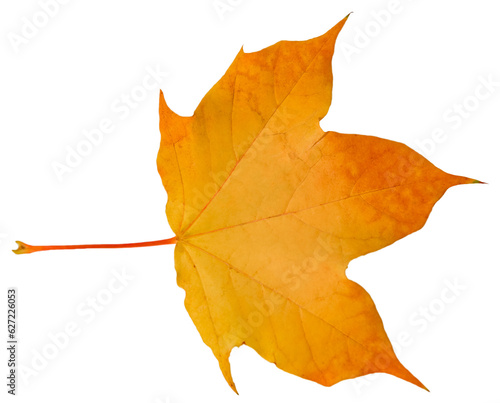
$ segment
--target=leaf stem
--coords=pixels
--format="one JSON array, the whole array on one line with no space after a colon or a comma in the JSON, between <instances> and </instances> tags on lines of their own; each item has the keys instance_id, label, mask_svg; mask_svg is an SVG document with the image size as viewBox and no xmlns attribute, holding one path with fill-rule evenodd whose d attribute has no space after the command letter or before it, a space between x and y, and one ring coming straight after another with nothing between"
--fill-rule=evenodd
<instances>
[{"instance_id":1,"label":"leaf stem","mask_svg":"<svg viewBox=\"0 0 500 403\"><path fill-rule=\"evenodd\" d=\"M32 246L20 241L16 241L18 248L12 251L17 254L24 254L36 252L41 251L53 250L74 249L90 249L113 248L124 248L143 247L164 245L177 243L176 237L172 237L172 238L155 241L135 243L109 244L94 244L72 245L60 245L38 246Z\"/></svg>"}]
</instances>

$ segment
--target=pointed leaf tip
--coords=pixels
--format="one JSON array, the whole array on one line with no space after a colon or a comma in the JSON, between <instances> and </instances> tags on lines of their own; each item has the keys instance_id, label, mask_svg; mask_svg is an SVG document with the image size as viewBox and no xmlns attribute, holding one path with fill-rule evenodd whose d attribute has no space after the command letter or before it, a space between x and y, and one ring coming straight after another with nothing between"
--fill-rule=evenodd
<instances>
[{"instance_id":1,"label":"pointed leaf tip","mask_svg":"<svg viewBox=\"0 0 500 403\"><path fill-rule=\"evenodd\" d=\"M335 45L337 38L344 26L347 21L348 18L352 12L348 14L341 20L327 31L322 36L330 37L333 41L333 45Z\"/></svg>"},{"instance_id":2,"label":"pointed leaf tip","mask_svg":"<svg viewBox=\"0 0 500 403\"><path fill-rule=\"evenodd\" d=\"M231 385L230 383L229 385L234 392L238 395L239 395L239 392L238 392L234 383L234 381Z\"/></svg>"},{"instance_id":3,"label":"pointed leaf tip","mask_svg":"<svg viewBox=\"0 0 500 403\"><path fill-rule=\"evenodd\" d=\"M452 175L454 179L454 183L450 186L460 185L475 184L486 184L488 183L484 182L471 178L463 176L460 176Z\"/></svg>"},{"instance_id":4,"label":"pointed leaf tip","mask_svg":"<svg viewBox=\"0 0 500 403\"><path fill-rule=\"evenodd\" d=\"M166 104L166 101L165 100L163 91L160 89L159 95L159 99L160 105L165 104Z\"/></svg>"},{"instance_id":5,"label":"pointed leaf tip","mask_svg":"<svg viewBox=\"0 0 500 403\"><path fill-rule=\"evenodd\" d=\"M168 105L165 99L164 94L162 90L160 90L159 104L159 108L160 114L164 113L166 118L170 119L174 119L179 117L176 113L172 111L172 110Z\"/></svg>"},{"instance_id":6,"label":"pointed leaf tip","mask_svg":"<svg viewBox=\"0 0 500 403\"><path fill-rule=\"evenodd\" d=\"M458 177L461 178L461 182L458 184L486 184L488 183L479 180L467 177Z\"/></svg>"},{"instance_id":7,"label":"pointed leaf tip","mask_svg":"<svg viewBox=\"0 0 500 403\"><path fill-rule=\"evenodd\" d=\"M340 25L341 23L342 27L346 22L350 16L353 12L352 11L350 12L340 21L339 22L337 25Z\"/></svg>"}]
</instances>

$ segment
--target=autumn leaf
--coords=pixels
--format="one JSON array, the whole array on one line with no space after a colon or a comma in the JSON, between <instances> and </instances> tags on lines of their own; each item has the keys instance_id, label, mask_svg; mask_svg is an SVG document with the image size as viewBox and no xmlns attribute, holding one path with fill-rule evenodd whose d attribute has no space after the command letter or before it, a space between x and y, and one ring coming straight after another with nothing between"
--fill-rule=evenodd
<instances>
[{"instance_id":1,"label":"autumn leaf","mask_svg":"<svg viewBox=\"0 0 500 403\"><path fill-rule=\"evenodd\" d=\"M283 41L257 52L246 53L241 50L225 74L204 97L191 117L183 117L173 113L160 93L160 120L161 142L157 160L158 170L168 195L166 214L175 237L161 241L117 245L33 246L20 242L16 254L58 249L152 246L175 243L175 266L178 284L186 291L185 305L204 342L211 348L229 385L237 391L231 375L229 359L232 348L247 344L263 357L285 371L327 386L343 380L377 372L391 374L425 389L424 385L401 364L394 352L374 303L368 293L358 284L348 279L345 272L351 260L389 245L421 228L434 205L451 186L479 181L445 173L404 144L375 137L322 131L319 123L329 110L332 94L332 60L336 39L348 17L323 35L307 41Z\"/></svg>"},{"instance_id":2,"label":"autumn leaf","mask_svg":"<svg viewBox=\"0 0 500 403\"><path fill-rule=\"evenodd\" d=\"M391 374L425 388L397 359L372 299L362 287L346 277L345 271L351 260L389 245L423 226L434 204L450 186L475 182L471 179L446 174L404 144L373 137L322 131L319 122L328 111L332 95L331 63L335 41L347 17L324 35L307 41L283 41L253 54L240 51L223 77L205 96L191 117L180 117L170 110L161 93L160 102L161 145L156 163L168 195L167 218L176 235L175 262L179 286L186 291L185 306L204 341L212 350L229 385L236 391L228 362L232 348L245 344L283 370L325 385L375 372Z\"/></svg>"}]
</instances>

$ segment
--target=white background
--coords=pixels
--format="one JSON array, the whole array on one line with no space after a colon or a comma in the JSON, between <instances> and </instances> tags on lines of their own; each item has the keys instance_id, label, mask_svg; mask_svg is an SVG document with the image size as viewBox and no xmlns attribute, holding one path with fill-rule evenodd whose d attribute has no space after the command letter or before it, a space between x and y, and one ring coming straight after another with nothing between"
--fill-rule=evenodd
<instances>
[{"instance_id":1,"label":"white background","mask_svg":"<svg viewBox=\"0 0 500 403\"><path fill-rule=\"evenodd\" d=\"M500 26L498 22L499 1L402 0L388 22L388 1L296 1L232 0L233 6L220 17L211 0L69 1L44 21L39 2L26 0L1 4L0 81L0 295L0 340L6 340L6 289L17 286L19 298L19 364L32 369L33 360L44 351L52 354L38 370L19 379L17 402L190 402L194 401L249 402L253 401L384 402L499 402L498 381L500 356L498 235L500 102ZM324 129L381 136L403 142L417 149L417 141L429 139L434 129L441 128L447 138L424 155L447 172L477 178L490 184L453 187L437 204L424 229L383 250L353 261L347 273L371 293L394 345L404 331L411 339L397 352L403 364L430 389L429 393L385 373L347 381L328 388L283 372L246 347L233 350L231 362L239 397L228 387L209 348L202 341L183 306L184 292L176 286L172 246L137 249L50 252L19 256L10 252L18 239L33 244L112 243L154 240L172 236L163 210L167 198L154 164L159 143L158 118L158 88L162 88L170 106L181 115L190 115L202 97L223 74L242 45L245 51L255 51L283 39L308 39L323 33L353 10L338 40L333 62L334 84L332 108L321 124ZM101 119L110 119L115 126L78 166L59 181L51 165L65 161L68 146L74 149L85 138L82 131L98 128ZM125 269L134 279L91 319L78 313L90 296L104 296L113 271ZM147 76L147 67L169 72L125 118L113 109ZM81 331L57 351L50 350L50 335L60 334L70 322ZM15 35L21 35L25 19L46 25L18 46L11 45ZM449 121L450 109L465 102L471 110L467 119ZM474 99L477 86L489 78L498 83L479 101ZM1 385L6 385L6 350L0 354ZM458 282L463 289L450 295L449 282ZM419 309L430 309L432 320L422 318ZM0 387L0 401L9 401L5 386ZM373 15L386 9L384 25ZM442 296L455 296L453 302L443 303Z\"/></svg>"}]
</instances>

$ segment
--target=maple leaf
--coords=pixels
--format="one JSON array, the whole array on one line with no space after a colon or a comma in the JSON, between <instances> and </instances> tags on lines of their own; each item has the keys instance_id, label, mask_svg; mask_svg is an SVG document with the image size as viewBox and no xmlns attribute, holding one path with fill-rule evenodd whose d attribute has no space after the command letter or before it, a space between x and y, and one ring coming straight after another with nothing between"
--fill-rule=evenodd
<instances>
[{"instance_id":1,"label":"maple leaf","mask_svg":"<svg viewBox=\"0 0 500 403\"><path fill-rule=\"evenodd\" d=\"M229 358L232 348L245 344L283 370L325 385L375 372L389 373L425 388L397 359L372 299L362 287L346 277L345 271L351 260L389 245L423 226L434 204L450 186L476 182L471 179L446 174L404 144L373 137L322 131L318 123L328 112L332 94L331 61L337 36L348 17L323 35L307 41L283 41L252 54L240 51L226 73L205 96L191 117L180 117L170 110L160 94L160 120L161 142L157 163L168 197L166 213L171 227L176 234L175 263L179 286L186 290L185 306L204 341L212 350L229 385L236 391L230 369Z\"/></svg>"},{"instance_id":2,"label":"maple leaf","mask_svg":"<svg viewBox=\"0 0 500 403\"><path fill-rule=\"evenodd\" d=\"M348 17L323 35L307 41L283 41L257 52L246 53L241 50L225 74L205 96L191 117L180 117L167 106L162 92L159 106L161 141L157 162L158 170L168 195L166 214L175 237L159 241L125 244L33 246L18 241L17 254L57 249L134 247L175 244L175 265L178 285L186 291L185 305L204 342L212 349L227 383L237 392L230 371L229 356L233 348L246 344L282 370L325 385L376 372L391 374L425 389L424 385L401 364L394 352L373 301L361 286L347 278L345 272L351 260L389 245L421 228L434 205L450 186L480 181L445 173L404 144L375 137L322 131L318 122L328 113L332 95L331 61L337 36Z\"/></svg>"}]
</instances>

